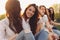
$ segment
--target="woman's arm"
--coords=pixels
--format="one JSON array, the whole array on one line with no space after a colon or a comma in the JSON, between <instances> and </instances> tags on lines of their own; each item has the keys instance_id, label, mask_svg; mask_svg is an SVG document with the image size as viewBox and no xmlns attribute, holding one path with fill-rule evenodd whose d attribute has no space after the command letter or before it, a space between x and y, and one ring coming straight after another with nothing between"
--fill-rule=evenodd
<instances>
[{"instance_id":1,"label":"woman's arm","mask_svg":"<svg viewBox=\"0 0 60 40\"><path fill-rule=\"evenodd\" d=\"M50 22L54 25L60 25L60 23L59 23L52 21Z\"/></svg>"},{"instance_id":2,"label":"woman's arm","mask_svg":"<svg viewBox=\"0 0 60 40\"><path fill-rule=\"evenodd\" d=\"M45 15L44 18L45 23L46 27L49 31L52 31L52 27L48 19L47 15Z\"/></svg>"},{"instance_id":3,"label":"woman's arm","mask_svg":"<svg viewBox=\"0 0 60 40\"><path fill-rule=\"evenodd\" d=\"M37 23L37 27L36 32L37 34L41 29L43 25L43 23L39 22L41 23Z\"/></svg>"},{"instance_id":4,"label":"woman's arm","mask_svg":"<svg viewBox=\"0 0 60 40\"><path fill-rule=\"evenodd\" d=\"M17 34L13 35L11 35L13 36L8 39L9 40L16 40L16 37L19 35Z\"/></svg>"},{"instance_id":5,"label":"woman's arm","mask_svg":"<svg viewBox=\"0 0 60 40\"><path fill-rule=\"evenodd\" d=\"M52 32L52 27L47 20L46 24L46 28L51 32Z\"/></svg>"}]
</instances>

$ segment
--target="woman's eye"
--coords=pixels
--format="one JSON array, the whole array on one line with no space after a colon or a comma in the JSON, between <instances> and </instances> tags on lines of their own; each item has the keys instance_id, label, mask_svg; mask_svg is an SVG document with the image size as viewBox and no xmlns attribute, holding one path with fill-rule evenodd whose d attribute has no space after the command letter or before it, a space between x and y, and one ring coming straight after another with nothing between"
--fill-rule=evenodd
<instances>
[{"instance_id":1,"label":"woman's eye","mask_svg":"<svg viewBox=\"0 0 60 40\"><path fill-rule=\"evenodd\" d=\"M31 9L28 10L34 13L34 12L36 12Z\"/></svg>"},{"instance_id":2,"label":"woman's eye","mask_svg":"<svg viewBox=\"0 0 60 40\"><path fill-rule=\"evenodd\" d=\"M28 10L31 11L31 9Z\"/></svg>"}]
</instances>

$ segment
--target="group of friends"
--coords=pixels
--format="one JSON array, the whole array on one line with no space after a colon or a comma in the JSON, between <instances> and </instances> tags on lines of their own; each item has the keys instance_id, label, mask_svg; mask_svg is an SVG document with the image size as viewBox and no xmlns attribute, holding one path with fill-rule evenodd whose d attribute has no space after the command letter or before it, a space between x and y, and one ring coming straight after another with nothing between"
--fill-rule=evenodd
<instances>
[{"instance_id":1,"label":"group of friends","mask_svg":"<svg viewBox=\"0 0 60 40\"><path fill-rule=\"evenodd\" d=\"M0 40L60 40L60 32L56 27L55 25L60 25L60 23L55 22L54 19L54 11L53 7L47 8L43 5L37 6L39 5L34 4L30 4L28 5L23 13L23 15L21 15L21 6L19 1L17 0L8 0L6 3L5 7L6 13L6 17L2 20L0 22Z\"/></svg>"}]
</instances>

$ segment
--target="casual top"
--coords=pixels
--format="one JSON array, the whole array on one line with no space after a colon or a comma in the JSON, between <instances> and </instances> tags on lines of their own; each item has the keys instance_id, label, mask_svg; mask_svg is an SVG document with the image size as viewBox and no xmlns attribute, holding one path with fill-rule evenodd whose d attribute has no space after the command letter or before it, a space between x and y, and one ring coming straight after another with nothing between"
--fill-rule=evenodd
<instances>
[{"instance_id":1,"label":"casual top","mask_svg":"<svg viewBox=\"0 0 60 40\"><path fill-rule=\"evenodd\" d=\"M49 31L46 29L46 23L48 20L47 14L46 16L45 14L42 18L41 16L37 24L40 23L42 23L43 24L41 30L44 29L45 31Z\"/></svg>"},{"instance_id":2,"label":"casual top","mask_svg":"<svg viewBox=\"0 0 60 40\"><path fill-rule=\"evenodd\" d=\"M14 35L16 34L9 28L9 22L8 18L6 18L0 21L0 40L7 40Z\"/></svg>"},{"instance_id":3,"label":"casual top","mask_svg":"<svg viewBox=\"0 0 60 40\"><path fill-rule=\"evenodd\" d=\"M45 28L45 25L47 24L45 24L48 20L47 15L44 15L42 18L41 16L38 22L38 23L42 23L43 24L43 28Z\"/></svg>"},{"instance_id":4,"label":"casual top","mask_svg":"<svg viewBox=\"0 0 60 40\"><path fill-rule=\"evenodd\" d=\"M9 27L9 21L7 17L6 18L0 21L0 40L7 40L11 37L15 35L15 34ZM29 23L29 19L28 18L26 22L23 17L22 20L22 26L25 33L30 33L31 31Z\"/></svg>"},{"instance_id":5,"label":"casual top","mask_svg":"<svg viewBox=\"0 0 60 40\"><path fill-rule=\"evenodd\" d=\"M26 22L23 17L22 19L22 26L24 30L25 33L30 33L31 31L29 23L29 19L28 18Z\"/></svg>"}]
</instances>

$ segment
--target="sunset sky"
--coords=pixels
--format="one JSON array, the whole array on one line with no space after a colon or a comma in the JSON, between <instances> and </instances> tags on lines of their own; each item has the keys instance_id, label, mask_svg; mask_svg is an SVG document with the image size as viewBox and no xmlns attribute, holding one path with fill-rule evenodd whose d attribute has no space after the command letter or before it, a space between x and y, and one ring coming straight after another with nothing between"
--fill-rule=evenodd
<instances>
[{"instance_id":1,"label":"sunset sky","mask_svg":"<svg viewBox=\"0 0 60 40\"><path fill-rule=\"evenodd\" d=\"M45 5L47 8L54 4L60 4L60 0L19 0L21 5L22 10L23 12L25 8L30 4L34 3L38 5L38 6L43 5ZM5 5L7 0L0 0L0 15L6 13L5 10Z\"/></svg>"}]
</instances>

